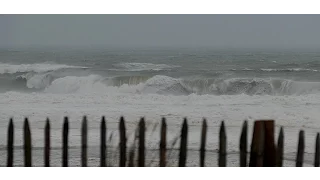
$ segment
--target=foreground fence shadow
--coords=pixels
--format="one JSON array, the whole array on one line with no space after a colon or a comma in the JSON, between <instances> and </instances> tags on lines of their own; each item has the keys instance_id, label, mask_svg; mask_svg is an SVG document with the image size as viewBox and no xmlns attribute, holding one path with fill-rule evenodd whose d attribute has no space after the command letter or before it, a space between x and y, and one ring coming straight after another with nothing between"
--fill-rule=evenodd
<instances>
[{"instance_id":1,"label":"foreground fence shadow","mask_svg":"<svg viewBox=\"0 0 320 180\"><path fill-rule=\"evenodd\" d=\"M274 130L275 124L273 120L258 120L254 122L250 151L247 151L248 147L247 136L248 138L248 123L244 120L239 141L239 167L283 167L284 139L284 131L281 126L277 142L275 143ZM119 166L124 167L128 166L131 167L135 166L144 167L146 154L145 139L146 126L145 119L141 118L138 125L134 141L138 141L137 164L134 160L135 152L135 144L127 150L127 140L125 120L122 116L119 122ZM28 119L25 117L23 128L23 139L24 167L32 167L32 145L31 132ZM177 166L182 167L186 167L188 140L188 122L185 117L181 128L180 139L179 157ZM167 128L166 119L162 118L161 124L159 148L159 167L167 167ZM220 126L219 137L218 162L219 167L227 167L227 136L224 122L222 121ZM87 167L88 131L87 117L84 115L81 130L81 167ZM68 167L69 157L68 141L69 131L69 119L65 116L62 131L62 167ZM106 120L102 116L100 127L100 167L106 167L107 153L106 137L107 131ZM14 126L13 119L10 119L8 127L7 152L7 166L10 167L14 166ZM50 135L50 120L47 118L44 129L44 167L50 167L50 152L51 148ZM206 154L207 123L206 119L203 119L202 126L202 130L200 140L199 166L204 168L205 164ZM303 167L305 142L304 131L300 130L298 138L298 144L296 158L296 167ZM314 167L319 167L320 161L320 137L318 132L316 137L314 163ZM247 162L248 156L250 154L249 162Z\"/></svg>"}]
</instances>

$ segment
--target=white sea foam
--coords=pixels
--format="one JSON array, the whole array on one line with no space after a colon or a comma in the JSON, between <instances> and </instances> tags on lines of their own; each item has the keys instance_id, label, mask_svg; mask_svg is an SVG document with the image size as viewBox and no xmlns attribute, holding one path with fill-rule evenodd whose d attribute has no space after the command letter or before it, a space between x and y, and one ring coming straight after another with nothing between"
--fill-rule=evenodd
<instances>
[{"instance_id":1,"label":"white sea foam","mask_svg":"<svg viewBox=\"0 0 320 180\"><path fill-rule=\"evenodd\" d=\"M42 89L48 86L49 86L53 79L51 75L49 74L27 74L25 78L27 79L27 83L26 84L28 88Z\"/></svg>"},{"instance_id":2,"label":"white sea foam","mask_svg":"<svg viewBox=\"0 0 320 180\"><path fill-rule=\"evenodd\" d=\"M243 68L245 69L242 69L242 71L254 71L254 69L247 68Z\"/></svg>"},{"instance_id":3,"label":"white sea foam","mask_svg":"<svg viewBox=\"0 0 320 180\"><path fill-rule=\"evenodd\" d=\"M261 71L275 72L280 71L292 71L296 72L305 71L310 71L317 72L319 71L315 69L311 69L297 68L288 68L284 69L261 69Z\"/></svg>"},{"instance_id":4,"label":"white sea foam","mask_svg":"<svg viewBox=\"0 0 320 180\"><path fill-rule=\"evenodd\" d=\"M146 71L151 70L153 71L168 70L180 67L181 66L173 65L161 64L143 63L121 63L113 65L116 67L121 69L110 69L113 70L119 70L124 71L122 70L131 71Z\"/></svg>"},{"instance_id":5,"label":"white sea foam","mask_svg":"<svg viewBox=\"0 0 320 180\"><path fill-rule=\"evenodd\" d=\"M12 74L20 72L34 72L39 73L43 72L59 70L59 69L72 68L85 68L87 67L73 66L62 64L51 64L45 63L27 64L22 64L16 65L14 64L0 63L0 74L6 74L4 73Z\"/></svg>"},{"instance_id":6,"label":"white sea foam","mask_svg":"<svg viewBox=\"0 0 320 180\"><path fill-rule=\"evenodd\" d=\"M274 72L305 72L309 71L314 72L318 72L318 70L316 69L300 68L292 68L276 69L269 68L253 69L248 68L238 69L233 69L235 68L229 70L234 71L238 71L236 70L243 71L257 71Z\"/></svg>"}]
</instances>

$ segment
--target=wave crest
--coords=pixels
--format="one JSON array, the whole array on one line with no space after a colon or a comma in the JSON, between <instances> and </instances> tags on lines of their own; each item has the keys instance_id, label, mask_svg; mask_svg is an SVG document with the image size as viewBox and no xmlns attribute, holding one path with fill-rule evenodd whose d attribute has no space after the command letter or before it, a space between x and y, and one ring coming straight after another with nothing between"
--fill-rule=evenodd
<instances>
[{"instance_id":1,"label":"wave crest","mask_svg":"<svg viewBox=\"0 0 320 180\"><path fill-rule=\"evenodd\" d=\"M316 69L302 68L286 68L280 69L266 68L256 69L244 68L242 69L230 69L230 71L247 71L262 72L260 71L265 72L318 72L320 71Z\"/></svg>"},{"instance_id":2,"label":"wave crest","mask_svg":"<svg viewBox=\"0 0 320 180\"><path fill-rule=\"evenodd\" d=\"M61 70L57 71L40 73L30 72L17 76L12 84L13 88L25 86L26 89L34 89L38 91L43 91L49 93L108 93L112 92L133 93L147 94L152 93L167 95L184 95L195 94L202 95L206 94L217 95L235 95L239 94L256 95L297 95L315 93L320 93L320 82L306 82L283 79L239 78L223 79L215 77L211 78L199 77L194 77L176 78L162 75L148 76L126 76L106 77L98 76L100 75L87 74L77 70L74 71L70 70L65 71ZM11 81L10 80L7 74L2 75L7 79L2 83L7 84Z\"/></svg>"},{"instance_id":3,"label":"wave crest","mask_svg":"<svg viewBox=\"0 0 320 180\"><path fill-rule=\"evenodd\" d=\"M41 73L51 71L55 71L60 69L79 68L83 69L88 67L73 66L62 64L49 64L45 63L31 64L22 64L16 65L12 64L0 63L0 74L10 74L21 73L30 72Z\"/></svg>"},{"instance_id":4,"label":"wave crest","mask_svg":"<svg viewBox=\"0 0 320 180\"><path fill-rule=\"evenodd\" d=\"M161 64L143 63L121 63L117 64L114 64L113 66L120 69L110 69L108 70L123 71L154 71L169 70L180 67L181 66L173 65Z\"/></svg>"},{"instance_id":5,"label":"wave crest","mask_svg":"<svg viewBox=\"0 0 320 180\"><path fill-rule=\"evenodd\" d=\"M151 94L174 95L184 95L195 94L202 95L206 94L217 95L236 95L240 94L255 95L297 95L315 93L320 93L320 82L303 82L281 79L249 79L242 78L224 79L184 79L168 77L169 76L158 75L154 76L143 82L135 84L122 84L118 86L113 86L109 84L110 78L105 78L95 75L88 76L80 77L71 76L55 79L50 86L46 88L45 92L56 93L108 93L112 92L129 93Z\"/></svg>"}]
</instances>

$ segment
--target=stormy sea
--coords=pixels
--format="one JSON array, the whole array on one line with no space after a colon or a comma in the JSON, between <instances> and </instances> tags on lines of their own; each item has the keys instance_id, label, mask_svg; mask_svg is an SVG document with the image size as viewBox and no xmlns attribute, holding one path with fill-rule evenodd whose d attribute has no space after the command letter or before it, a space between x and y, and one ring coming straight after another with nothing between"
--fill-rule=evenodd
<instances>
[{"instance_id":1,"label":"stormy sea","mask_svg":"<svg viewBox=\"0 0 320 180\"><path fill-rule=\"evenodd\" d=\"M320 128L320 52L277 50L221 50L206 48L152 48L110 49L106 48L96 49L0 49L0 164L5 167L6 161L7 126L10 118L13 118L15 127L15 147L14 166L23 166L23 122L25 117L29 118L31 127L33 151L33 166L43 166L44 126L46 118L50 118L52 145L52 166L61 166L61 142L63 117L68 116L70 121L69 147L70 145L70 166L80 166L81 121L84 115L88 116L89 134L88 166L99 166L100 120L104 115L107 122L108 149L107 160L110 166L118 166L118 122L122 115L126 120L128 148L134 143L134 133L140 118L145 117L147 126L146 139L147 152L146 166L158 166L158 158L160 123L162 117L167 118L168 130L168 146L173 149L168 158L168 166L177 166L179 142L174 142L179 136L182 120L187 117L189 126L187 166L198 166L201 125L203 117L207 119L208 127L207 153L206 166L217 166L218 133L221 121L225 121L227 137L227 166L239 166L239 140L242 123L247 120L249 124L249 133L248 142L251 143L252 125L256 119L274 119L276 124L276 138L279 133L280 126L284 128L285 136L285 145L284 166L295 166L298 133L300 129L305 130L306 143L304 167L313 165L315 135Z\"/></svg>"}]
</instances>

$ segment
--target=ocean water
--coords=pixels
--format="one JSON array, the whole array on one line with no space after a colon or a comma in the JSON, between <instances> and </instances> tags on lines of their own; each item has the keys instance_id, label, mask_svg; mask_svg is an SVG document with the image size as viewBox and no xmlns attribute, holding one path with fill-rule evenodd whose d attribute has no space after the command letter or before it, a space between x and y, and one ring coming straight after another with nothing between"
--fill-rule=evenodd
<instances>
[{"instance_id":1,"label":"ocean water","mask_svg":"<svg viewBox=\"0 0 320 180\"><path fill-rule=\"evenodd\" d=\"M294 166L299 129L306 131L305 167L313 164L315 137L320 128L319 114L320 102L320 52L297 51L229 50L167 48L131 49L109 49L0 49L0 165L6 165L6 136L8 120L13 116L15 124L15 145L16 149L15 162L16 166L23 165L22 141L22 125L24 117L29 117L32 131L34 166L43 166L43 130L45 119L50 117L52 129L52 166L61 166L61 138L62 121L64 116L70 116L70 166L80 166L80 128L82 116L87 114L89 121L89 165L95 166L99 165L99 123L102 115L107 119L109 153L108 158L110 165L117 166L118 122L120 116L125 116L128 136L128 146L132 145L136 126L140 117L145 117L147 122L147 165L157 165L159 134L159 123L162 117L166 117L168 125L168 141L169 145L178 136L183 117L187 117L190 126L188 141L188 166L198 166L201 123L203 118L207 119L209 127L207 145L208 155L207 166L217 166L218 133L220 123L224 119L227 129L228 166L238 166L239 141L240 129L244 119L249 122L249 141L251 142L251 127L255 119L276 119L276 136L282 125L285 131L285 165ZM170 165L177 165L178 152L173 150L170 159ZM172 147L178 148L179 142Z\"/></svg>"}]
</instances>

